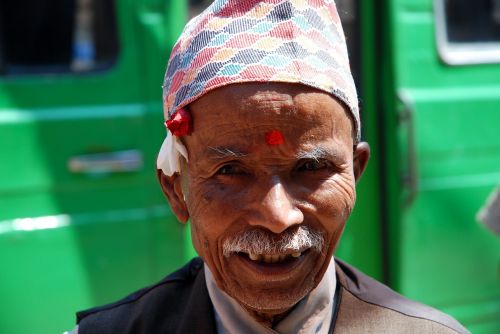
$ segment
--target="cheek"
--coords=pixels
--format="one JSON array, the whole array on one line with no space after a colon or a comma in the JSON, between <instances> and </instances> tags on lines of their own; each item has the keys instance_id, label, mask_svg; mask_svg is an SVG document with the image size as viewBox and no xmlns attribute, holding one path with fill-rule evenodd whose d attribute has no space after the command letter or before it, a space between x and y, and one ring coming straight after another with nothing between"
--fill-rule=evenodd
<instances>
[{"instance_id":1,"label":"cheek","mask_svg":"<svg viewBox=\"0 0 500 334\"><path fill-rule=\"evenodd\" d=\"M187 206L191 223L191 234L193 245L200 256L204 259L208 260L213 250L217 233L217 225L213 223L214 219L211 215L211 200L204 197L202 192L195 190L197 189L190 188L189 194L187 200Z\"/></svg>"},{"instance_id":2,"label":"cheek","mask_svg":"<svg viewBox=\"0 0 500 334\"><path fill-rule=\"evenodd\" d=\"M336 198L343 203L344 208L348 211L347 214L351 214L350 213L353 209L356 198L356 194L354 174L345 172L347 173L340 173L335 176L333 186L332 188L336 195Z\"/></svg>"},{"instance_id":3,"label":"cheek","mask_svg":"<svg viewBox=\"0 0 500 334\"><path fill-rule=\"evenodd\" d=\"M191 190L188 203L188 208L190 216L209 216L216 212L219 218L233 215L244 207L244 203L248 200L248 196L247 187L239 182L225 184L215 181L209 181L199 180L201 181L194 185L189 189Z\"/></svg>"},{"instance_id":4,"label":"cheek","mask_svg":"<svg viewBox=\"0 0 500 334\"><path fill-rule=\"evenodd\" d=\"M203 191L199 191L200 197L207 196L210 200L204 200L196 201L194 197L189 200L188 209L190 211L191 219L192 242L198 254L208 266L213 274L218 286L224 290L226 289L226 281L228 281L228 273L225 269L226 265L225 259L223 255L223 241L229 236L239 232L244 224L238 224L238 209L232 208L230 203L212 193L208 193ZM196 192L190 194L194 196Z\"/></svg>"},{"instance_id":5,"label":"cheek","mask_svg":"<svg viewBox=\"0 0 500 334\"><path fill-rule=\"evenodd\" d=\"M205 216L209 217L214 208L220 201L218 200L224 196L220 195L226 192L226 188L224 185L214 182L208 181L200 177L191 177L190 182L188 186L189 190L189 194L187 202L190 217Z\"/></svg>"},{"instance_id":6,"label":"cheek","mask_svg":"<svg viewBox=\"0 0 500 334\"><path fill-rule=\"evenodd\" d=\"M199 256L205 258L210 251L210 245L209 236L203 231L205 231L204 227L200 225L199 221L196 219L191 219L191 237L193 245L195 249Z\"/></svg>"},{"instance_id":7,"label":"cheek","mask_svg":"<svg viewBox=\"0 0 500 334\"><path fill-rule=\"evenodd\" d=\"M225 195L224 187L219 185L209 185L207 186L191 186L187 204L192 226L192 241L199 255L207 262L214 261L221 257L221 241L227 233L229 233L235 220L235 212L240 212L237 206L230 196Z\"/></svg>"},{"instance_id":8,"label":"cheek","mask_svg":"<svg viewBox=\"0 0 500 334\"><path fill-rule=\"evenodd\" d=\"M339 173L329 179L324 181L321 186L310 192L305 199L305 205L310 206L314 213L320 220L324 228L330 233L336 233L344 224L348 218L354 206L355 200L355 186L354 179L350 173L345 174Z\"/></svg>"}]
</instances>

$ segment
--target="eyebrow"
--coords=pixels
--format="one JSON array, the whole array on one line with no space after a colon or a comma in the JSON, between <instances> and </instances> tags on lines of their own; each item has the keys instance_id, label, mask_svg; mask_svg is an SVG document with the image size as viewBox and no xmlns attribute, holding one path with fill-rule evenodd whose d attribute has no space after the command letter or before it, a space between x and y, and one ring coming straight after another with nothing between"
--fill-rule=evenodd
<instances>
[{"instance_id":1,"label":"eyebrow","mask_svg":"<svg viewBox=\"0 0 500 334\"><path fill-rule=\"evenodd\" d=\"M247 156L247 153L241 151L235 148L227 147L208 147L209 149L208 158L212 160L224 160L230 158L239 158Z\"/></svg>"},{"instance_id":2,"label":"eyebrow","mask_svg":"<svg viewBox=\"0 0 500 334\"><path fill-rule=\"evenodd\" d=\"M320 147L316 147L311 150L307 151L302 151L297 154L297 158L300 159L310 159L318 161L322 159L332 158L335 160L339 160L341 156L338 151L338 150L331 148Z\"/></svg>"},{"instance_id":3,"label":"eyebrow","mask_svg":"<svg viewBox=\"0 0 500 334\"><path fill-rule=\"evenodd\" d=\"M310 159L318 161L322 159L332 159L337 161L341 159L341 155L337 149L329 147L327 148L319 146L314 148L310 150L304 150L297 153L297 159ZM207 155L208 159L217 161L229 159L240 158L248 156L248 153L232 147L216 147L208 146L209 151Z\"/></svg>"}]
</instances>

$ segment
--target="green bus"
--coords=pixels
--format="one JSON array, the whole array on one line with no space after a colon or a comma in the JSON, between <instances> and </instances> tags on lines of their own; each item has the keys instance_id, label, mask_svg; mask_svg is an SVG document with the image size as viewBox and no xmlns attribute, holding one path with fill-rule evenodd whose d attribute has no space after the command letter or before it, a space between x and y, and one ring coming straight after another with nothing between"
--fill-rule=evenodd
<instances>
[{"instance_id":1,"label":"green bus","mask_svg":"<svg viewBox=\"0 0 500 334\"><path fill-rule=\"evenodd\" d=\"M191 246L189 228L177 223L162 195L155 176L155 157L165 134L161 101L161 85L169 51L189 16L202 9L207 4L198 0L22 0L0 3L0 262L0 333L61 333L74 327L74 311L113 301L145 285L154 283L196 255ZM477 221L476 216L500 181L500 22L500 0L336 0L348 39L351 62L360 95L364 138L372 146L372 159L358 187L358 201L336 254L408 297L431 305L454 316L474 333L500 333L500 236Z\"/></svg>"}]
</instances>

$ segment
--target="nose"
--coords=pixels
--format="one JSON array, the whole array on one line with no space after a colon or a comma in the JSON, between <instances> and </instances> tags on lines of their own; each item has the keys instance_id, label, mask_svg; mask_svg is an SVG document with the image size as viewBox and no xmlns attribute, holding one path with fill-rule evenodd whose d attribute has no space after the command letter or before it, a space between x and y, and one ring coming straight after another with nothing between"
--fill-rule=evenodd
<instances>
[{"instance_id":1,"label":"nose","mask_svg":"<svg viewBox=\"0 0 500 334\"><path fill-rule=\"evenodd\" d=\"M304 219L303 213L295 206L286 189L278 178L274 178L271 182L271 186L263 190L264 195L259 203L256 203L258 214L255 216L259 218L250 221L251 225L264 227L274 233L278 234L284 231L288 228L294 225L301 224Z\"/></svg>"}]
</instances>

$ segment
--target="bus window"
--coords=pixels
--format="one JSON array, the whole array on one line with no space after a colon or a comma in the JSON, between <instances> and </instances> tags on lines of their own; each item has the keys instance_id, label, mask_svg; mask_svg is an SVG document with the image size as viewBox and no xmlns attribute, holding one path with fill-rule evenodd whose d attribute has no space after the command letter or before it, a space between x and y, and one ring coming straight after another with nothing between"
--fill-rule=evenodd
<instances>
[{"instance_id":1,"label":"bus window","mask_svg":"<svg viewBox=\"0 0 500 334\"><path fill-rule=\"evenodd\" d=\"M213 2L213 0L189 0L189 17L191 18L199 14Z\"/></svg>"},{"instance_id":2,"label":"bus window","mask_svg":"<svg viewBox=\"0 0 500 334\"><path fill-rule=\"evenodd\" d=\"M358 91L362 88L361 84L360 65L361 67L360 58L360 38L359 5L359 0L336 0L336 4L342 24L346 39L351 69Z\"/></svg>"},{"instance_id":3,"label":"bus window","mask_svg":"<svg viewBox=\"0 0 500 334\"><path fill-rule=\"evenodd\" d=\"M475 64L484 63L495 63L500 62L500 0L478 0L474 1L466 0L435 0L436 28L438 49L441 57L445 62L451 65Z\"/></svg>"},{"instance_id":4,"label":"bus window","mask_svg":"<svg viewBox=\"0 0 500 334\"><path fill-rule=\"evenodd\" d=\"M0 2L0 75L40 74L74 72L87 72L101 70L107 68L114 63L117 56L118 46L114 7L114 0L18 0Z\"/></svg>"}]
</instances>

